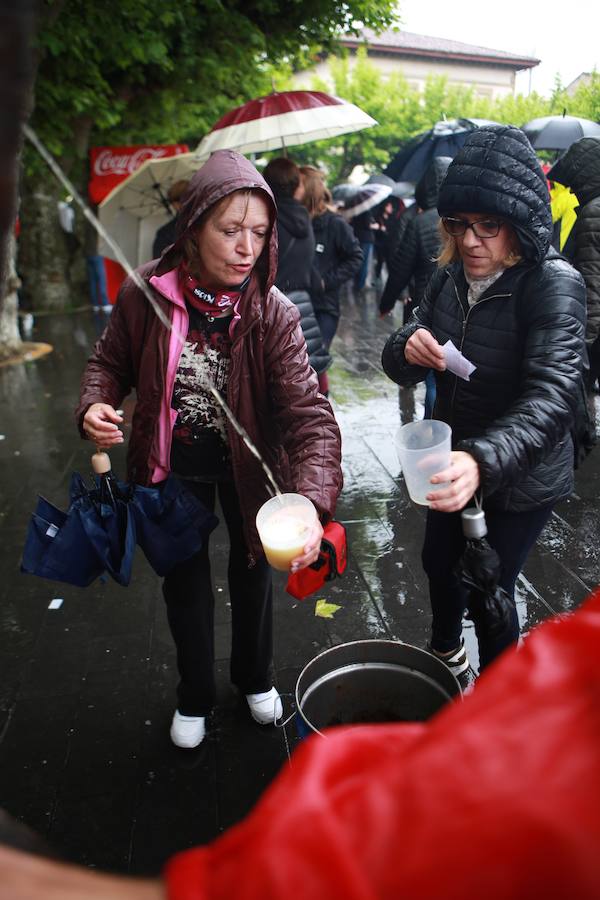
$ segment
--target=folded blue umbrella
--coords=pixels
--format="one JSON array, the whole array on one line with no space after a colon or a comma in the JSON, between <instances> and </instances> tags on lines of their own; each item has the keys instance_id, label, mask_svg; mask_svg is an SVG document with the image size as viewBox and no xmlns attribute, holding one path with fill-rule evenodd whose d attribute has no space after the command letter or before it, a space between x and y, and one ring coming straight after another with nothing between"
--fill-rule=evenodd
<instances>
[{"instance_id":1,"label":"folded blue umbrella","mask_svg":"<svg viewBox=\"0 0 600 900\"><path fill-rule=\"evenodd\" d=\"M176 564L189 558L201 549L204 542L218 524L218 518L175 477L170 475L165 482L149 487L134 484L131 506L135 520L137 542L144 552L148 561L158 575L166 575Z\"/></svg>"},{"instance_id":2,"label":"folded blue umbrella","mask_svg":"<svg viewBox=\"0 0 600 900\"><path fill-rule=\"evenodd\" d=\"M135 521L129 500L130 492L126 484L114 481L116 487L111 502L107 502L106 493L102 489L102 476L97 476L93 487L89 488L78 473L72 473L70 492L71 501L70 511L75 510L78 514L84 531L96 553L102 562L104 568L119 585L126 586L130 583L136 543Z\"/></svg>"},{"instance_id":3,"label":"folded blue umbrella","mask_svg":"<svg viewBox=\"0 0 600 900\"><path fill-rule=\"evenodd\" d=\"M20 571L85 588L106 571L119 584L126 587L130 582L136 542L141 547L156 573L162 576L200 550L204 542L218 523L218 519L177 478L170 476L161 484L147 487L119 482L110 471L97 477L90 488L78 473L72 473L69 510L65 513L41 496L29 524Z\"/></svg>"},{"instance_id":4,"label":"folded blue umbrella","mask_svg":"<svg viewBox=\"0 0 600 900\"><path fill-rule=\"evenodd\" d=\"M104 572L104 565L86 534L77 509L64 512L40 496L29 524L21 564L21 571L41 577L74 585L80 587L86 587Z\"/></svg>"}]
</instances>

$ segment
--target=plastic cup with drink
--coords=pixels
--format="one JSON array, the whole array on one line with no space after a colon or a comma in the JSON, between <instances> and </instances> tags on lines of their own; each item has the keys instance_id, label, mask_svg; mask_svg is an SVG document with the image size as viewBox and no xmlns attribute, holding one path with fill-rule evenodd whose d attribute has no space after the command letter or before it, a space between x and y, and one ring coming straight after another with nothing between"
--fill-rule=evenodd
<instances>
[{"instance_id":1,"label":"plastic cup with drink","mask_svg":"<svg viewBox=\"0 0 600 900\"><path fill-rule=\"evenodd\" d=\"M265 503L258 512L256 519L257 528L267 560L272 567L281 571L288 571L292 560L303 554L305 545L317 520L317 512L312 502L302 495L291 493L283 493L275 496Z\"/></svg>"},{"instance_id":2,"label":"plastic cup with drink","mask_svg":"<svg viewBox=\"0 0 600 900\"><path fill-rule=\"evenodd\" d=\"M428 493L447 487L447 483L432 484L430 480L432 476L449 467L451 463L451 428L445 422L427 419L402 425L398 431L396 441L397 450L408 493L412 501L420 505L430 506L430 502L426 498Z\"/></svg>"}]
</instances>

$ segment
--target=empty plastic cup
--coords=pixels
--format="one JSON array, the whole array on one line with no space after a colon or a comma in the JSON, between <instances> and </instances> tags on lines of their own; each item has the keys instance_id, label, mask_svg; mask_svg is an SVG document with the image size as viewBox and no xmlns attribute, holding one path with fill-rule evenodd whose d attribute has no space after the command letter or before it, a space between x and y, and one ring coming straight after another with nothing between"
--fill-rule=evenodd
<instances>
[{"instance_id":1,"label":"empty plastic cup","mask_svg":"<svg viewBox=\"0 0 600 900\"><path fill-rule=\"evenodd\" d=\"M256 518L256 524L266 557L272 567L281 571L288 571L292 560L303 553L304 547L314 524L317 520L317 512L311 501L302 495L291 493L285 493L273 497L260 508Z\"/></svg>"},{"instance_id":2,"label":"empty plastic cup","mask_svg":"<svg viewBox=\"0 0 600 900\"><path fill-rule=\"evenodd\" d=\"M451 462L451 427L442 421L426 419L410 423L400 427L396 441L398 454L408 493L412 501L421 505L430 506L426 496L430 492L446 487L448 483L431 484L430 478L449 466Z\"/></svg>"}]
</instances>

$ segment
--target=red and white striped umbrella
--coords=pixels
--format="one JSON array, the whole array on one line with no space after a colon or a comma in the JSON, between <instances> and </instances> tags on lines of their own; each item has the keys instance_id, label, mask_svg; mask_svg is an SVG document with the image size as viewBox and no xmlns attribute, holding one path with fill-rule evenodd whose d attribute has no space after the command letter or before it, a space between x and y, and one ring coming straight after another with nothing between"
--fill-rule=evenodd
<instances>
[{"instance_id":1,"label":"red and white striped umbrella","mask_svg":"<svg viewBox=\"0 0 600 900\"><path fill-rule=\"evenodd\" d=\"M264 97L252 100L231 111L221 118L199 144L194 155L200 160L208 159L211 153L220 149L232 149L245 154L266 152L350 133L379 124L358 107L341 99L322 92L298 90L300 91L275 92Z\"/></svg>"}]
</instances>

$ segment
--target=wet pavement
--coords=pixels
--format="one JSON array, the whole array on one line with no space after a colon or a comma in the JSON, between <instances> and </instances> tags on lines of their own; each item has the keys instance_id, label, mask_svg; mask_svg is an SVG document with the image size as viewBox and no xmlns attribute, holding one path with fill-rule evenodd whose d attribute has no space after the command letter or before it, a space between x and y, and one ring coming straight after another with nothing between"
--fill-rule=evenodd
<instances>
[{"instance_id":1,"label":"wet pavement","mask_svg":"<svg viewBox=\"0 0 600 900\"><path fill-rule=\"evenodd\" d=\"M159 581L139 553L131 585L125 590L110 580L83 590L18 574L18 565L28 519L38 492L64 507L71 470L89 474L90 447L79 440L73 421L79 378L95 336L105 326L105 317L87 310L71 315L37 317L32 340L53 343L55 352L37 361L0 369L0 518L2 539L0 593L0 806L45 835L64 857L95 867L139 874L157 873L172 852L212 839L244 816L288 758L298 740L293 720L281 729L256 726L228 679L229 614L226 579L226 539L221 525L213 535L216 593L218 704L210 719L207 739L196 752L173 748L167 734L174 706L175 661ZM423 647L428 637L429 614L425 579L419 562L425 512L408 501L393 444L397 424L423 416L423 387L401 391L382 374L379 357L385 339L401 318L378 319L373 292L360 299L346 295L330 376L332 402L343 434L345 486L336 516L348 526L349 566L345 576L312 598L299 603L285 593L283 575L275 576L275 678L285 701L286 715L293 713L293 690L301 668L320 651L343 641L368 638L395 638ZM573 610L600 581L599 530L600 452L597 448L577 474L575 493L557 508L526 565L518 585L518 614L525 632L550 615ZM315 616L315 599L322 597L340 607L330 620ZM111 453L115 470L123 471L124 450ZM472 630L467 628L467 644L473 663L477 659ZM132 402L124 403L126 419L131 419Z\"/></svg>"}]
</instances>

